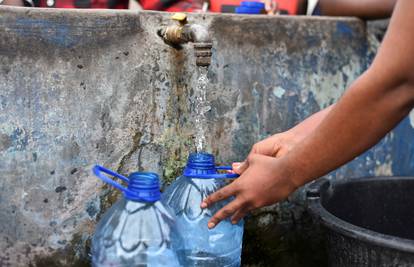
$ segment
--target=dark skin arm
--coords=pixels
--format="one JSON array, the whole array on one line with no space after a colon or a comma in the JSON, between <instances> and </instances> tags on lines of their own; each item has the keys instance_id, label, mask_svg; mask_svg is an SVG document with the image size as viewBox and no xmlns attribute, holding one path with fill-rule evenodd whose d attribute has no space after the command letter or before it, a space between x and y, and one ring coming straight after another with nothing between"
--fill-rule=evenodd
<instances>
[{"instance_id":1,"label":"dark skin arm","mask_svg":"<svg viewBox=\"0 0 414 267\"><path fill-rule=\"evenodd\" d=\"M319 0L319 4L321 15L326 16L352 16L357 17L368 20L373 19L381 19L390 17L397 0ZM298 8L298 14L306 14L307 6L307 0L300 0ZM271 9L272 5L270 4L272 0L266 0L266 9L269 14L274 14L274 10Z\"/></svg>"},{"instance_id":2,"label":"dark skin arm","mask_svg":"<svg viewBox=\"0 0 414 267\"><path fill-rule=\"evenodd\" d=\"M293 128L285 132L276 134L265 139L255 144L252 148L250 154L260 154L270 156L279 157L284 155L291 150L297 144L313 131L330 111L333 106L331 106L313 115ZM397 0L319 0L319 4L323 15L330 16L356 16L365 19L372 19L387 18L391 16L394 7ZM236 172L241 173L246 169L247 166L244 161L243 163L234 163L233 167ZM299 6L299 14L306 14L307 0L301 0ZM266 0L267 8L270 8L270 0Z\"/></svg>"},{"instance_id":3,"label":"dark skin arm","mask_svg":"<svg viewBox=\"0 0 414 267\"><path fill-rule=\"evenodd\" d=\"M394 7L397 0L320 0L319 5L321 10L321 14L327 16L353 16L358 17L364 19L376 19L389 18L391 15Z\"/></svg>"},{"instance_id":4,"label":"dark skin arm","mask_svg":"<svg viewBox=\"0 0 414 267\"><path fill-rule=\"evenodd\" d=\"M3 5L19 6L23 6L23 1L21 0L4 0L2 4Z\"/></svg>"},{"instance_id":5,"label":"dark skin arm","mask_svg":"<svg viewBox=\"0 0 414 267\"><path fill-rule=\"evenodd\" d=\"M208 227L213 228L222 220L230 216L234 224L253 209L273 204L284 199L300 186L329 172L349 161L375 144L404 118L414 106L414 18L412 14L414 10L414 0L400 0L397 4L387 33L375 59L370 68L359 78L355 81L338 102L315 129L289 152L285 156L277 158L259 154L250 154L246 161L246 167L239 178L229 185L219 190L205 199L201 205L204 208L216 202L234 195L234 200L217 212L210 220Z\"/></svg>"}]
</instances>

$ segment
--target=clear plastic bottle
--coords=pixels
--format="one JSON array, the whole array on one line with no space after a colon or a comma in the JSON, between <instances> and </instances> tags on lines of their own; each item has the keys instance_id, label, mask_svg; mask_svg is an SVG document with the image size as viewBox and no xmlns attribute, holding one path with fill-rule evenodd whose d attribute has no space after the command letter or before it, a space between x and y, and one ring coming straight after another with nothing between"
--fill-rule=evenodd
<instances>
[{"instance_id":1,"label":"clear plastic bottle","mask_svg":"<svg viewBox=\"0 0 414 267\"><path fill-rule=\"evenodd\" d=\"M180 244L181 239L175 226L175 219L173 214L159 201L160 195L159 179L157 174L148 172L137 172L133 173L127 178L103 167L97 165L92 169L96 176L120 190L124 193L124 197L116 202L103 216L96 228L92 241L92 266L99 267L114 266L133 267L149 267L180 266L177 256L173 247L173 240ZM128 189L122 186L106 176L104 173L117 177L128 183Z\"/></svg>"},{"instance_id":2,"label":"clear plastic bottle","mask_svg":"<svg viewBox=\"0 0 414 267\"><path fill-rule=\"evenodd\" d=\"M206 209L201 209L200 205L203 199L220 188L224 186L226 182L223 178L234 178L238 176L234 174L222 174L217 171L230 168L228 167L216 167L214 161L213 155L205 153L194 153L190 155L183 175L177 178L167 189L163 194L162 201L172 209L176 215L177 227L183 239L174 246L178 248L177 253L181 264L185 266L210 267L223 267L228 266L235 267L240 265L243 231L243 220L234 226L229 219L223 221L213 229L209 230L207 224L212 215L228 203L231 200L224 200Z\"/></svg>"}]
</instances>

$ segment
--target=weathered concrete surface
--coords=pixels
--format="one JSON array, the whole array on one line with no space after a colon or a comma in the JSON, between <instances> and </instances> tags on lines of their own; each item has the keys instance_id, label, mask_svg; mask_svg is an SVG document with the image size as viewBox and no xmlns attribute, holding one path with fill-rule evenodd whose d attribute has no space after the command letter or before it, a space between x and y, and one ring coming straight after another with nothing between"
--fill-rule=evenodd
<instances>
[{"instance_id":1,"label":"weathered concrete surface","mask_svg":"<svg viewBox=\"0 0 414 267\"><path fill-rule=\"evenodd\" d=\"M179 51L166 46L156 35L158 25L170 23L168 14L149 12L137 13L116 11L85 11L17 9L0 7L0 168L2 172L0 183L0 266L88 266L88 239L98 218L118 195L104 186L90 173L91 165L99 163L123 173L139 169L159 172L167 183L179 173L189 151L193 150L194 123L190 115L190 100L196 71L191 45ZM366 68L371 56L364 25L361 21L349 19L237 16L191 15L189 19L209 26L214 42L208 97L213 106L208 116L208 148L223 162L243 159L254 142L272 133L284 131L311 114L335 101L349 84ZM266 209L253 215L247 223L244 257L245 265L280 266L319 266L324 260L307 245L313 244L306 234L310 224L303 223L303 201L299 195L279 206ZM413 165L410 139L414 133L409 121L405 122L374 149L332 175L337 177L376 174L412 174Z\"/></svg>"}]
</instances>

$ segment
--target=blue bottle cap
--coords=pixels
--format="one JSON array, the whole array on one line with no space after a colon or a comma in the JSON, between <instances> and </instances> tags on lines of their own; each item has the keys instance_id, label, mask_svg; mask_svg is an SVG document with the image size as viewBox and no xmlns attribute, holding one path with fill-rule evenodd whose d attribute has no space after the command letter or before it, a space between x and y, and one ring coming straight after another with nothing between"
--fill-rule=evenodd
<instances>
[{"instance_id":1,"label":"blue bottle cap","mask_svg":"<svg viewBox=\"0 0 414 267\"><path fill-rule=\"evenodd\" d=\"M238 8L237 6L235 10L237 14L261 14L261 13L263 9L261 8L254 8L239 6Z\"/></svg>"},{"instance_id":2,"label":"blue bottle cap","mask_svg":"<svg viewBox=\"0 0 414 267\"><path fill-rule=\"evenodd\" d=\"M189 178L210 179L225 179L236 178L240 175L233 173L219 173L220 170L232 170L231 166L216 166L214 157L212 154L201 152L203 153L191 153L188 159L187 164L184 170L183 175Z\"/></svg>"},{"instance_id":3,"label":"blue bottle cap","mask_svg":"<svg viewBox=\"0 0 414 267\"><path fill-rule=\"evenodd\" d=\"M129 175L128 191L125 191L124 194L127 199L138 201L151 202L155 202L159 200L161 196L160 192L160 188L159 177L156 173L148 172L134 172Z\"/></svg>"},{"instance_id":4,"label":"blue bottle cap","mask_svg":"<svg viewBox=\"0 0 414 267\"><path fill-rule=\"evenodd\" d=\"M245 7L261 9L265 9L265 4L263 2L251 1L242 1L240 5L241 7Z\"/></svg>"},{"instance_id":5,"label":"blue bottle cap","mask_svg":"<svg viewBox=\"0 0 414 267\"><path fill-rule=\"evenodd\" d=\"M105 182L111 185L124 193L125 198L129 200L143 202L155 202L159 200L161 196L160 191L159 177L156 173L148 172L134 172L130 174L128 178L113 171L105 168L99 165L95 165L93 169L93 173L99 178ZM116 182L104 174L105 173L118 178L128 183L128 187L126 188L120 184Z\"/></svg>"}]
</instances>

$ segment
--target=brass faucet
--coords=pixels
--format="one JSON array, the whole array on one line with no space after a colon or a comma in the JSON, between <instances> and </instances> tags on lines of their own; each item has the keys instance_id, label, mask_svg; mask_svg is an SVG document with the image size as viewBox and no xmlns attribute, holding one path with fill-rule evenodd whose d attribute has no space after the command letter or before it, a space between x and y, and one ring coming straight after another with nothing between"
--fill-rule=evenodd
<instances>
[{"instance_id":1,"label":"brass faucet","mask_svg":"<svg viewBox=\"0 0 414 267\"><path fill-rule=\"evenodd\" d=\"M209 66L211 62L211 54L212 42L210 36L206 27L201 25L195 24L188 24L187 18L186 14L182 13L176 13L171 18L179 23L161 28L157 31L158 35L168 44L175 48L180 48L182 44L190 42L194 43L194 48L197 66Z\"/></svg>"}]
</instances>

